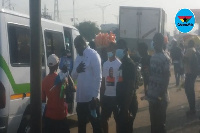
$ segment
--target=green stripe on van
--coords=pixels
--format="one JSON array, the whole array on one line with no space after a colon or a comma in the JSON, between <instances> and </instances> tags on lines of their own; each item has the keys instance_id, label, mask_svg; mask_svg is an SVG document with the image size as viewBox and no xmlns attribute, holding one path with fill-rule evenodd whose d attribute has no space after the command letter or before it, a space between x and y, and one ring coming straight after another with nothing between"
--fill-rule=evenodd
<instances>
[{"instance_id":1,"label":"green stripe on van","mask_svg":"<svg viewBox=\"0 0 200 133\"><path fill-rule=\"evenodd\" d=\"M1 54L0 56L0 69L1 67L4 71L9 80L15 94L25 93L30 92L30 83L20 84L16 84L13 77L11 72L6 62L2 56Z\"/></svg>"}]
</instances>

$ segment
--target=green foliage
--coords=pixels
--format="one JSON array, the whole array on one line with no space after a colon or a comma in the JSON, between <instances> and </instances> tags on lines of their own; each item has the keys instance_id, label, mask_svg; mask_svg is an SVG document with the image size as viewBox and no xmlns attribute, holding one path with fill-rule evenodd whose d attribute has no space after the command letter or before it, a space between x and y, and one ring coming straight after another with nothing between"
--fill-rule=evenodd
<instances>
[{"instance_id":1,"label":"green foliage","mask_svg":"<svg viewBox=\"0 0 200 133\"><path fill-rule=\"evenodd\" d=\"M76 27L79 31L82 36L88 41L90 41L96 37L94 36L100 32L100 31L98 27L95 22L87 21L83 22L82 22L77 25L76 26Z\"/></svg>"}]
</instances>

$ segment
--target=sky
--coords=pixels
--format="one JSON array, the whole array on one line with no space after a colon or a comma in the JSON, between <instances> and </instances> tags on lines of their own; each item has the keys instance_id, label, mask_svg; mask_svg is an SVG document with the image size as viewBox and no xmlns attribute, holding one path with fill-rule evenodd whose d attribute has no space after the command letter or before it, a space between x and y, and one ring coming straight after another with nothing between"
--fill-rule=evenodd
<instances>
[{"instance_id":1,"label":"sky","mask_svg":"<svg viewBox=\"0 0 200 133\"><path fill-rule=\"evenodd\" d=\"M196 9L200 9L200 0L74 0L75 2L75 18L79 19L78 20L77 23L84 21L91 21L96 22L99 26L102 22L102 11L99 7L99 5L102 6L108 5L105 10L105 14L104 19L105 17L105 23L117 23L117 17L119 14L119 6L125 6L146 7L154 7L163 8L165 11L167 15L167 31L171 32L172 33L175 27L174 20L175 22L175 16L179 9L183 8ZM60 13L60 21L64 23L72 25L71 19L73 16L73 0L58 0ZM10 0L13 5L15 10L26 14L29 13L29 0ZM48 13L53 14L54 6L54 0L41 0L41 6L43 10L45 4L48 9Z\"/></svg>"}]
</instances>

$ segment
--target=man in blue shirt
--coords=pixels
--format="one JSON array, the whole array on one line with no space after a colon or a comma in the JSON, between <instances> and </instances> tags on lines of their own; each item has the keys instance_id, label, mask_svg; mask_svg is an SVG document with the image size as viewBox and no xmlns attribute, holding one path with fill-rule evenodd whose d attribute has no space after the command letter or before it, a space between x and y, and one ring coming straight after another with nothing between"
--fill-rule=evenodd
<instances>
[{"instance_id":1,"label":"man in blue shirt","mask_svg":"<svg viewBox=\"0 0 200 133\"><path fill-rule=\"evenodd\" d=\"M166 114L168 97L167 88L168 88L170 73L170 62L168 56L167 58L163 51L164 40L164 36L160 33L156 33L154 37L153 38L155 53L151 58L150 63L150 67L149 86L147 91L147 95L149 100L149 108L151 124L151 133L166 133L165 125L166 121Z\"/></svg>"}]
</instances>

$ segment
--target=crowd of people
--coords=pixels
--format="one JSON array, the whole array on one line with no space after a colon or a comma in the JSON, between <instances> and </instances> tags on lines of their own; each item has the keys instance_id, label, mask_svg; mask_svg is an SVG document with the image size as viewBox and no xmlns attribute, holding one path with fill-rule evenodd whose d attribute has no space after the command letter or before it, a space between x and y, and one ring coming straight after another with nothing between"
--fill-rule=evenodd
<instances>
[{"instance_id":1,"label":"crowd of people","mask_svg":"<svg viewBox=\"0 0 200 133\"><path fill-rule=\"evenodd\" d=\"M187 116L192 115L193 115L196 113L195 100L195 82L197 77L200 73L200 55L198 49L195 48L195 44L193 40L191 40L189 41L187 46L185 47L181 42L178 46L178 44L176 40L172 40L172 47L170 53L174 67L174 72L176 81L176 85L179 89L184 86L183 85L184 83L185 93L187 97L190 109L186 114ZM181 83L180 81L181 79Z\"/></svg>"},{"instance_id":2,"label":"crowd of people","mask_svg":"<svg viewBox=\"0 0 200 133\"><path fill-rule=\"evenodd\" d=\"M67 110L64 103L65 101L61 94L63 84L68 87L70 79L77 81L76 96L77 107L76 109L78 120L78 133L86 133L86 124L90 121L92 125L94 133L108 133L109 129L108 121L112 114L113 113L116 124L116 133L133 133L133 123L137 113L138 105L136 90L138 88L137 69L135 62L131 59L128 51L128 47L125 40L121 39L114 43L110 43L109 46L104 49L107 54L107 60L102 63L102 59L95 49L95 44L91 43L93 49L88 46L84 38L80 35L74 39L74 45L78 54L73 65L73 70L71 64L67 71L63 72L66 64L62 61L66 58L61 58L61 63L59 63L59 59L55 54L49 55L47 62L50 72L44 79L42 83L42 99L45 104L47 102L44 112L44 129L46 133L69 133L70 131L67 123L66 114ZM151 57L148 53L148 46L144 43L139 43L137 47L139 54L141 58L140 62L142 67L142 73L144 81L144 89L145 95L142 99L148 100L151 125L151 133L166 133L165 125L166 123L166 112L169 98L167 90L170 77L170 58L165 51L164 36L160 33L156 33L153 38L153 44L155 52ZM177 41L173 40L172 42L173 46L170 53L174 67L177 88L181 84L179 80L185 73L185 91L189 103L190 109L187 113L187 115L195 114L195 102L194 85L197 75L194 68L198 66L198 56L194 46L194 42L190 41L187 49L178 46ZM62 73L68 73L64 76L59 76L57 73L58 65ZM69 55L69 51L67 51L65 55Z\"/></svg>"}]
</instances>

